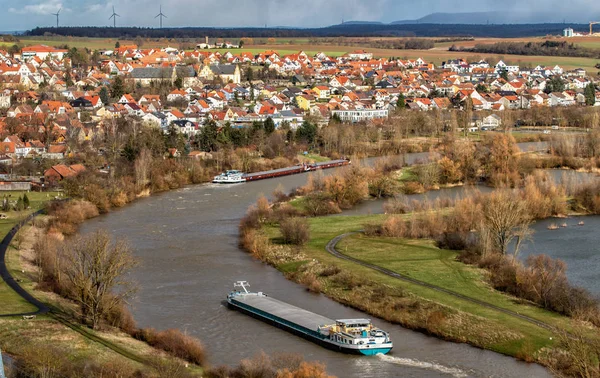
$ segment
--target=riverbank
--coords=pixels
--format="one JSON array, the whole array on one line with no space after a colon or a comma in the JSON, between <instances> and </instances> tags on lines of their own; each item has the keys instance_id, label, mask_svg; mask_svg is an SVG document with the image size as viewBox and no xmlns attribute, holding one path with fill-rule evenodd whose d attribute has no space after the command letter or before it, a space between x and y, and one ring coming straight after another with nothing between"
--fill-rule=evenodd
<instances>
[{"instance_id":1,"label":"riverbank","mask_svg":"<svg viewBox=\"0 0 600 378\"><path fill-rule=\"evenodd\" d=\"M16 357L9 374L22 374L36 376L41 372L50 370L59 375L78 374L85 371L87 376L105 375L110 376L132 376L149 377L162 376L161 369L171 369L178 370L187 376L201 376L203 371L199 365L189 364L184 360L169 354L164 347L157 348L150 345L148 340L141 341L116 327L105 324L98 330L93 330L80 324L77 305L73 302L48 291L39 289L39 270L34 246L40 239L45 238L49 217L45 215L38 215L19 229L6 251L5 262L10 278L18 282L19 286L42 303L45 311L39 313L33 304L27 302L15 292L13 297L5 299L19 303L25 301L26 307L16 308L7 304L14 312L0 316L0 348L4 352ZM29 314L21 316L22 310ZM20 297L17 302L14 296Z\"/></svg>"},{"instance_id":2,"label":"riverbank","mask_svg":"<svg viewBox=\"0 0 600 378\"><path fill-rule=\"evenodd\" d=\"M255 238L265 237L262 245L253 251L253 255L273 265L291 279L307 286L310 291L322 293L335 300L386 320L451 341L462 342L525 360L549 365L550 350L556 346L563 332L589 334L590 325L567 318L494 290L486 281L486 271L456 261L457 252L437 248L432 241L389 238L373 238L358 233L343 239L336 248L345 255L456 293L537 320L550 328L498 310L417 284L396 279L364 266L332 256L326 249L328 243L338 235L360 231L366 223L383 221L384 215L350 217L318 217L309 219L311 238L305 246L296 248L282 244L279 229L274 226L265 226Z\"/></svg>"},{"instance_id":3,"label":"riverbank","mask_svg":"<svg viewBox=\"0 0 600 378\"><path fill-rule=\"evenodd\" d=\"M27 196L30 203L29 208L19 211L6 211L2 213L5 215L4 219L0 219L0 240L4 238L11 230L15 226L31 215L43 208L46 202L60 195L58 192L28 192ZM36 308L25 300L12 289L0 277L0 302L2 305L0 308L0 316L9 314L20 313L28 313L36 310ZM4 192L2 196L13 202L17 201L17 198L22 196L24 192ZM13 238L13 244L19 244L22 239L22 234L17 233Z\"/></svg>"}]
</instances>

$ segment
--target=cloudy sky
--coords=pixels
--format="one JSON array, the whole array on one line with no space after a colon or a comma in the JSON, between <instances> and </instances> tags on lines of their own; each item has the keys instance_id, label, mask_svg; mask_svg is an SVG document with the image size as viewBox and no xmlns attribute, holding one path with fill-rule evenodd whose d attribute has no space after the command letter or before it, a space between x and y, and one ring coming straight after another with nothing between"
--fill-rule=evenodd
<instances>
[{"instance_id":1,"label":"cloudy sky","mask_svg":"<svg viewBox=\"0 0 600 378\"><path fill-rule=\"evenodd\" d=\"M398 20L419 18L433 12L509 11L537 16L540 10L545 11L538 21L561 21L566 18L570 22L587 22L591 13L600 19L600 0L504 0L463 0L459 3L444 0L241 0L1 0L3 10L0 14L0 31L24 30L39 26L53 26L56 18L50 14L61 8L60 24L67 26L89 25L102 26L113 24L108 19L114 6L117 13L121 16L117 21L118 26L158 26L158 20L154 19L162 2L163 12L168 18L164 20L164 26L247 26L256 27L265 25L274 26L293 26L310 27L337 24L343 20L364 20L389 22Z\"/></svg>"}]
</instances>

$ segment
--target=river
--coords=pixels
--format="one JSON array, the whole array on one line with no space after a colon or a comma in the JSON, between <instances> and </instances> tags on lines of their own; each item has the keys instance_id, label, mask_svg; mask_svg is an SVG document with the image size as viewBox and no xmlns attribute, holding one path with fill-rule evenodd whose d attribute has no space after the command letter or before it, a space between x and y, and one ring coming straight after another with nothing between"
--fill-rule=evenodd
<instances>
[{"instance_id":1,"label":"river","mask_svg":"<svg viewBox=\"0 0 600 378\"><path fill-rule=\"evenodd\" d=\"M134 247L134 252L141 262L132 275L139 284L140 290L132 306L134 316L140 326L160 329L178 328L202 340L208 350L211 363L233 365L262 351L270 354L281 352L302 354L308 360L317 360L326 363L329 374L344 377L550 377L548 371L539 365L520 362L513 358L461 344L446 342L375 319L376 325L390 332L395 346L390 355L370 358L351 356L329 351L317 345L225 307L223 301L235 280L248 280L255 291L264 291L277 298L331 318L365 317L364 313L359 312L319 295L309 293L303 287L288 280L277 270L254 259L239 248L237 226L246 209L262 194L269 195L281 184L287 191L306 182L307 173L275 179L228 186L206 185L192 186L139 200L126 207L88 221L80 228L83 234L104 228L117 236L127 238ZM421 159L427 154L409 154L406 160Z\"/></svg>"}]
</instances>

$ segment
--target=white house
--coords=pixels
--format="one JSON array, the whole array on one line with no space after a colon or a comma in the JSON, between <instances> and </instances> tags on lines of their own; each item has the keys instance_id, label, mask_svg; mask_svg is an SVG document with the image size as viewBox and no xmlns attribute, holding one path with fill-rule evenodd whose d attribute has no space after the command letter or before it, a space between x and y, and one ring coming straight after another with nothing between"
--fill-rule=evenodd
<instances>
[{"instance_id":1,"label":"white house","mask_svg":"<svg viewBox=\"0 0 600 378\"><path fill-rule=\"evenodd\" d=\"M492 114L488 116L477 122L477 126L482 130L490 130L498 128L502 123L501 119L498 115L494 114Z\"/></svg>"},{"instance_id":2,"label":"white house","mask_svg":"<svg viewBox=\"0 0 600 378\"><path fill-rule=\"evenodd\" d=\"M330 115L337 115L342 121L355 123L358 122L371 120L376 119L381 119L388 118L389 113L387 109L349 109L347 110L332 110Z\"/></svg>"},{"instance_id":3,"label":"white house","mask_svg":"<svg viewBox=\"0 0 600 378\"><path fill-rule=\"evenodd\" d=\"M11 96L5 93L0 93L0 108L10 108L11 104Z\"/></svg>"}]
</instances>

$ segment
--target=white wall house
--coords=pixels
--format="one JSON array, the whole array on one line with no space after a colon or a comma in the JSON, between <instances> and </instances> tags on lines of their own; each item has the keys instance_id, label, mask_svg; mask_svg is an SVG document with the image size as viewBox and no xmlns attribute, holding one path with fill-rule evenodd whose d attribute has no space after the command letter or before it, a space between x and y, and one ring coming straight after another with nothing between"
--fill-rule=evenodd
<instances>
[{"instance_id":1,"label":"white wall house","mask_svg":"<svg viewBox=\"0 0 600 378\"><path fill-rule=\"evenodd\" d=\"M355 123L358 122L371 120L376 119L381 119L388 118L389 113L387 109L351 109L347 110L332 110L331 112L332 116L337 115L342 121Z\"/></svg>"}]
</instances>

